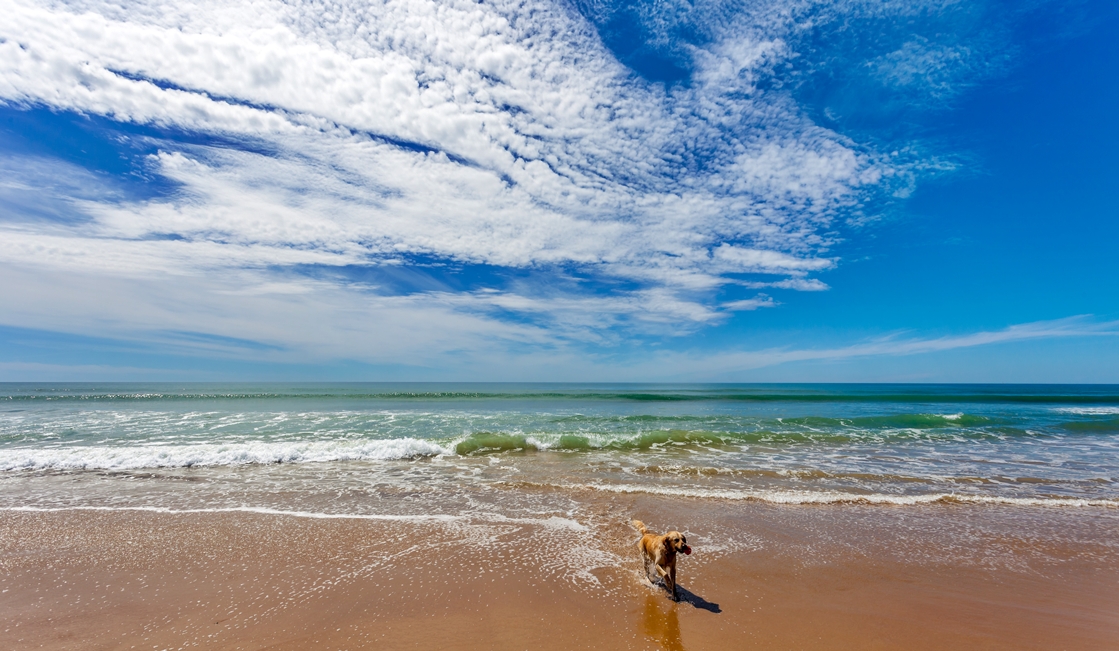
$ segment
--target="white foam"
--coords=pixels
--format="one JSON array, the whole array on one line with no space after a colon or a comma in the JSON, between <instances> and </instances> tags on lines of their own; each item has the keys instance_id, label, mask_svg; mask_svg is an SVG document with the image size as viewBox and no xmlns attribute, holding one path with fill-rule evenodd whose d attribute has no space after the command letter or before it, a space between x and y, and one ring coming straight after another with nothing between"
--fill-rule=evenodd
<instances>
[{"instance_id":1,"label":"white foam","mask_svg":"<svg viewBox=\"0 0 1119 651\"><path fill-rule=\"evenodd\" d=\"M805 491L753 491L685 488L623 484L575 484L568 487L597 491L630 494L635 493L685 497L761 502L792 505L833 504L910 505L951 503L995 504L1021 506L1089 507L1119 507L1119 499L1049 498L1023 498L944 493L909 495L859 494L830 491L809 492Z\"/></svg>"},{"instance_id":2,"label":"white foam","mask_svg":"<svg viewBox=\"0 0 1119 651\"><path fill-rule=\"evenodd\" d=\"M590 530L586 526L573 519L556 516L552 516L545 519L503 518L504 521L536 525L555 530L564 530L580 532L584 532Z\"/></svg>"},{"instance_id":3,"label":"white foam","mask_svg":"<svg viewBox=\"0 0 1119 651\"><path fill-rule=\"evenodd\" d=\"M0 511L31 512L43 512L47 513L77 511L126 512L143 512L175 515L190 514L246 513L316 519L344 519L422 522L426 521L447 522L469 519L465 516L458 516L437 514L431 515L344 514L286 510L252 506L175 509L167 507L143 506L75 506L53 507L15 506L11 507L0 507Z\"/></svg>"},{"instance_id":4,"label":"white foam","mask_svg":"<svg viewBox=\"0 0 1119 651\"><path fill-rule=\"evenodd\" d=\"M0 470L89 469L109 469L116 470L176 467L366 460L387 460L453 454L450 450L430 441L410 438L370 441L248 442L243 443L145 446L82 446L47 448L23 448L0 450Z\"/></svg>"},{"instance_id":5,"label":"white foam","mask_svg":"<svg viewBox=\"0 0 1119 651\"><path fill-rule=\"evenodd\" d=\"M541 451L550 449L553 445L553 443L548 441L543 440L534 436L526 436L525 440L528 445L532 446Z\"/></svg>"},{"instance_id":6,"label":"white foam","mask_svg":"<svg viewBox=\"0 0 1119 651\"><path fill-rule=\"evenodd\" d=\"M0 511L29 512L42 512L46 513L78 511L119 512L139 512L174 515L203 514L244 513L314 519L332 519L448 523L452 522L473 523L481 522L538 526L546 529L585 532L589 528L575 520L554 516L539 518L509 517L501 514L478 512L460 515L435 514L401 515L376 514L332 513L276 509L267 507L244 506L232 507L181 508L149 506L123 506L75 505L54 507L16 506L0 507Z\"/></svg>"},{"instance_id":7,"label":"white foam","mask_svg":"<svg viewBox=\"0 0 1119 651\"><path fill-rule=\"evenodd\" d=\"M1061 413L1066 413L1082 415L1114 415L1119 414L1119 406L1110 406L1106 407L1078 407L1056 408L1053 410Z\"/></svg>"}]
</instances>

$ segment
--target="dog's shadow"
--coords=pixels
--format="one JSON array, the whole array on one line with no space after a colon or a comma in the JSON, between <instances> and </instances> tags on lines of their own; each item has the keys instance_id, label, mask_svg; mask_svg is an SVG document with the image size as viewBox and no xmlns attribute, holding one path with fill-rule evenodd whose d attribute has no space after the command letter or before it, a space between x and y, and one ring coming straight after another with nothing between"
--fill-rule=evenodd
<instances>
[{"instance_id":1,"label":"dog's shadow","mask_svg":"<svg viewBox=\"0 0 1119 651\"><path fill-rule=\"evenodd\" d=\"M687 603L691 605L695 608L705 610L714 613L721 613L722 611L719 604L708 601L702 597L677 584L677 593L680 603Z\"/></svg>"},{"instance_id":2,"label":"dog's shadow","mask_svg":"<svg viewBox=\"0 0 1119 651\"><path fill-rule=\"evenodd\" d=\"M676 587L677 591L678 603L686 603L691 605L695 608L718 614L722 612L721 607L716 603L711 602L685 588L678 583ZM663 590L667 590L662 580L650 581L650 584Z\"/></svg>"}]
</instances>

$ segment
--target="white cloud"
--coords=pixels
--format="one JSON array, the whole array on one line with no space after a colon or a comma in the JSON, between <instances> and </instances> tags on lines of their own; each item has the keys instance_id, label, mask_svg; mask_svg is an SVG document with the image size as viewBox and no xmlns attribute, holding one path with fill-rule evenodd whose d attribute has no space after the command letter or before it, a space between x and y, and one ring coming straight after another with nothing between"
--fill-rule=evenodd
<instances>
[{"instance_id":1,"label":"white cloud","mask_svg":"<svg viewBox=\"0 0 1119 651\"><path fill-rule=\"evenodd\" d=\"M770 297L763 295L759 295L753 298L728 302L721 305L722 308L729 311L751 311L759 308L772 307L776 307L777 303Z\"/></svg>"},{"instance_id":2,"label":"white cloud","mask_svg":"<svg viewBox=\"0 0 1119 651\"><path fill-rule=\"evenodd\" d=\"M274 275L248 271L186 279L156 275L106 275L74 271L8 268L0 269L0 298L6 323L55 332L73 332L75 322L84 336L124 340L130 345L155 346L164 351L267 362L312 363L327 360L351 359L371 363L394 363L415 366L436 365L450 357L463 352L471 359L503 354L517 345L536 347L551 345L556 338L540 327L502 322L459 311L453 303L428 296L381 296L367 287L296 278L278 283ZM252 340L241 344L231 340L244 339L249 332Z\"/></svg>"},{"instance_id":3,"label":"white cloud","mask_svg":"<svg viewBox=\"0 0 1119 651\"><path fill-rule=\"evenodd\" d=\"M822 5L763 3L716 27L707 46L692 46L696 68L691 85L670 88L641 81L616 60L591 28L565 4L541 0L357 2L201 1L161 5L133 2L0 0L0 102L104 116L117 121L220 136L227 145L187 145L169 138L150 142L149 171L178 185L170 196L134 200L112 187L60 191L75 217L69 221L33 219L24 208L0 222L0 263L9 278L34 278L35 295L8 287L8 324L124 333L188 330L255 339L332 355L396 356L362 341L369 329L386 329L422 350L445 352L495 341L552 345L561 340L600 340L619 325L637 332L679 332L727 318L725 313L777 305L767 296L717 303L722 285L816 291L827 287L809 274L835 267L833 222L856 211L863 196L893 172L865 150L810 121L787 92L757 85L777 65L796 56L788 41ZM437 290L395 297L389 289L322 277L297 279L299 267L372 267L407 263L409 256L562 274L572 268L613 288L595 292L540 283L494 292ZM7 182L44 188L53 171L36 160ZM431 319L464 330L459 338L422 325ZM299 316L310 309L333 325L325 329ZM741 280L739 274L769 274L772 280ZM72 172L84 189L98 182ZM180 312L197 304L207 318ZM84 291L107 294L95 302Z\"/></svg>"},{"instance_id":4,"label":"white cloud","mask_svg":"<svg viewBox=\"0 0 1119 651\"><path fill-rule=\"evenodd\" d=\"M754 289L760 289L770 287L784 289L789 289L799 291L826 291L830 287L817 279L793 278L783 280L770 282L743 281L739 283L743 286Z\"/></svg>"},{"instance_id":5,"label":"white cloud","mask_svg":"<svg viewBox=\"0 0 1119 651\"><path fill-rule=\"evenodd\" d=\"M833 260L818 258L805 259L775 251L762 249L738 247L721 243L713 252L714 261L724 264L726 269L743 272L779 273L783 272L796 274L828 268L834 264Z\"/></svg>"}]
</instances>

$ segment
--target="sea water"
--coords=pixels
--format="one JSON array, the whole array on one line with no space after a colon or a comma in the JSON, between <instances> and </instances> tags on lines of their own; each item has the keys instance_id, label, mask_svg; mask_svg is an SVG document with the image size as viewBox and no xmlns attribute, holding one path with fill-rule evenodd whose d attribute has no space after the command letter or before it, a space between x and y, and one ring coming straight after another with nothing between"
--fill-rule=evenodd
<instances>
[{"instance_id":1,"label":"sea water","mask_svg":"<svg viewBox=\"0 0 1119 651\"><path fill-rule=\"evenodd\" d=\"M804 504L919 504L958 502L1097 509L1119 508L1119 386L933 385L360 384L0 384L0 509L230 509L345 517L450 518L482 513L507 518L534 517L579 524L567 497L580 493L657 494L699 499Z\"/></svg>"}]
</instances>

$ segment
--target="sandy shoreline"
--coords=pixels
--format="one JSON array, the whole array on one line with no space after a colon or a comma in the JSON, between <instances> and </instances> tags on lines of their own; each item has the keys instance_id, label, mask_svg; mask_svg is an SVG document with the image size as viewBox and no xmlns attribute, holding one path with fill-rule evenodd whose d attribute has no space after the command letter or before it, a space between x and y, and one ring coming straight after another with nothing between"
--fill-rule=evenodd
<instances>
[{"instance_id":1,"label":"sandy shoreline","mask_svg":"<svg viewBox=\"0 0 1119 651\"><path fill-rule=\"evenodd\" d=\"M990 507L780 507L643 496L587 497L581 516L608 524L590 528L562 521L449 523L304 518L250 513L0 512L0 647L7 649L215 649L390 648L547 649L573 646L608 649L1113 649L1119 637L1119 565L1114 546L1117 519L1112 509L1030 511ZM687 599L677 605L639 579L640 566L625 519L632 514L659 528L672 524L688 532L696 552L680 564L680 581Z\"/></svg>"}]
</instances>

